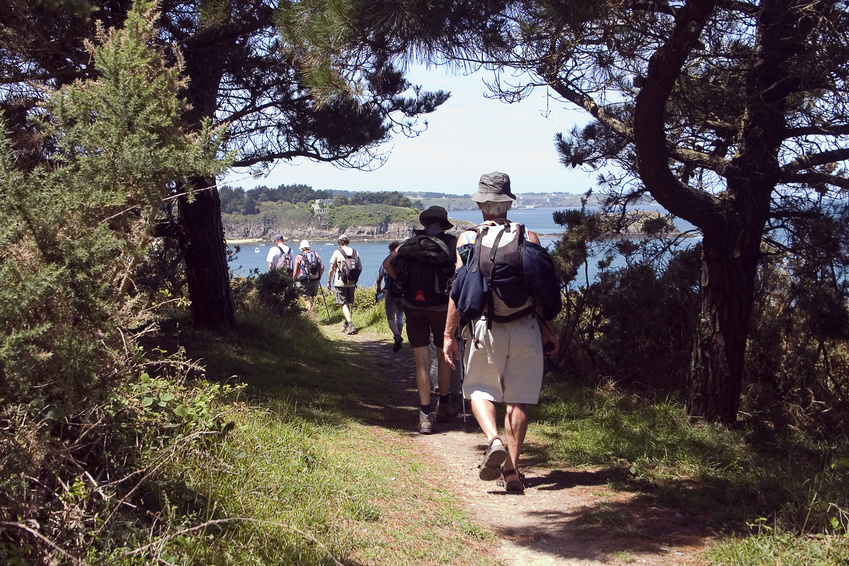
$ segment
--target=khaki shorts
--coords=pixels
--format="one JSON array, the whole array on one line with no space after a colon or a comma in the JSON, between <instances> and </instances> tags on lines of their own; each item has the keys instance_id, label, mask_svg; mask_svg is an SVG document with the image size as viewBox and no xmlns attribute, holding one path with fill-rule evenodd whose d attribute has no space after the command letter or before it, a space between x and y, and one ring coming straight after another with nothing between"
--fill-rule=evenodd
<instances>
[{"instance_id":1,"label":"khaki shorts","mask_svg":"<svg viewBox=\"0 0 849 566\"><path fill-rule=\"evenodd\" d=\"M484 317L473 323L474 342L467 326L462 335L466 339L465 348L465 373L463 392L467 398L515 404L536 404L539 400L544 368L541 334L536 316L532 315L515 321L504 323L493 323L489 330Z\"/></svg>"}]
</instances>

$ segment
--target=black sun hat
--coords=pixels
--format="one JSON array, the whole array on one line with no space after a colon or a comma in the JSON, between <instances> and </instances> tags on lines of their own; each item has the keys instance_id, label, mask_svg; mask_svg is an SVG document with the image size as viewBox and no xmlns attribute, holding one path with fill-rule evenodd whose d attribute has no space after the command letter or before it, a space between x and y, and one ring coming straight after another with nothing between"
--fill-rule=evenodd
<instances>
[{"instance_id":1,"label":"black sun hat","mask_svg":"<svg viewBox=\"0 0 849 566\"><path fill-rule=\"evenodd\" d=\"M430 218L439 220L441 225L444 230L449 230L455 226L448 220L447 210L439 206L432 206L422 212L419 217L420 223L424 226L427 224L426 219Z\"/></svg>"}]
</instances>

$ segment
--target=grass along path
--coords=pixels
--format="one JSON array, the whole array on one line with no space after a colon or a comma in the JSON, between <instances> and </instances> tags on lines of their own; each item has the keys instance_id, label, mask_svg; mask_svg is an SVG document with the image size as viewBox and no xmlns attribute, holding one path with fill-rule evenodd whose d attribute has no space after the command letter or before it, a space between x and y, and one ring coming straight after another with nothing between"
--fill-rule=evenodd
<instances>
[{"instance_id":1,"label":"grass along path","mask_svg":"<svg viewBox=\"0 0 849 566\"><path fill-rule=\"evenodd\" d=\"M383 360L374 354L386 346L379 334L364 334L355 342L339 335L336 327L302 321L243 317L236 335L221 337L200 333L186 333L182 339L190 358L201 359L213 380L234 380L248 384L243 403L235 404L225 417L236 424L225 444L175 460L173 473L201 498L211 518L244 518L221 536L212 538L192 552L195 564L329 564L337 561L347 565L448 564L463 566L498 564L498 560L490 544L496 536L476 523L442 482L437 461L405 439L405 433L390 424L402 420L384 378L399 367L399 360ZM408 350L402 358L413 362Z\"/></svg>"},{"instance_id":2,"label":"grass along path","mask_svg":"<svg viewBox=\"0 0 849 566\"><path fill-rule=\"evenodd\" d=\"M227 452L241 454L240 459L215 455L200 465L175 463L179 471L198 468L216 477L188 483L209 501L217 516L273 521L301 529L346 564L704 564L734 566L780 562L789 566L811 566L810 556L826 557L824 564L849 564L849 546L839 528L823 537L793 535L803 523L841 522L846 515L831 503L845 501L845 470L839 464L823 469L818 444L800 454L798 434L779 437L764 445L761 429L729 430L719 426L690 426L675 400L645 399L607 387L581 387L564 380L547 380L541 405L531 408L531 425L522 461L528 488L523 496L505 495L492 483L478 481L476 467L485 440L470 415L465 425L461 417L430 436L417 435L413 359L409 347L393 354L382 310L365 288L354 313L359 335L340 335L341 315L336 306L319 303L317 320L241 317L238 334L224 338L186 333L189 357L202 360L211 378L248 383L249 407L235 408L237 428ZM326 552L302 536L262 533L246 527L226 542L227 550L240 547L225 563L328 564ZM781 533L759 536L750 529L776 516L781 509ZM811 481L820 489L810 494Z\"/></svg>"}]
</instances>

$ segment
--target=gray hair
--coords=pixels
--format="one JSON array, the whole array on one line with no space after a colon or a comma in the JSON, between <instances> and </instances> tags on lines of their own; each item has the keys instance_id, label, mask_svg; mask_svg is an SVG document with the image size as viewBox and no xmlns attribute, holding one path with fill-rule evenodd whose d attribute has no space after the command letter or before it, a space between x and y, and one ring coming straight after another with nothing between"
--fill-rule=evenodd
<instances>
[{"instance_id":1,"label":"gray hair","mask_svg":"<svg viewBox=\"0 0 849 566\"><path fill-rule=\"evenodd\" d=\"M511 208L514 201L486 201L477 203L479 208L484 214L497 218L505 218L507 213Z\"/></svg>"}]
</instances>

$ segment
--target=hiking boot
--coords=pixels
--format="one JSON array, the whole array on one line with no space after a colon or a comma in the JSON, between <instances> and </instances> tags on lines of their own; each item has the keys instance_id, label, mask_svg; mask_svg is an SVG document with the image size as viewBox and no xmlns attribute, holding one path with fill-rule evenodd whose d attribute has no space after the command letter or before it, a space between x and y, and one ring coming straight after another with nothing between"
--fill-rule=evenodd
<instances>
[{"instance_id":1,"label":"hiking boot","mask_svg":"<svg viewBox=\"0 0 849 566\"><path fill-rule=\"evenodd\" d=\"M434 414L432 411L429 415L425 415L420 409L419 418L419 434L432 434L432 425Z\"/></svg>"},{"instance_id":2,"label":"hiking boot","mask_svg":"<svg viewBox=\"0 0 849 566\"><path fill-rule=\"evenodd\" d=\"M456 404L449 401L447 404L439 403L436 415L436 420L439 422L448 422L452 420L459 414L459 410L456 405Z\"/></svg>"},{"instance_id":3,"label":"hiking boot","mask_svg":"<svg viewBox=\"0 0 849 566\"><path fill-rule=\"evenodd\" d=\"M451 402L453 406L457 410L457 414L465 414L463 409L464 405L463 393L457 393L457 394L451 393Z\"/></svg>"},{"instance_id":4,"label":"hiking boot","mask_svg":"<svg viewBox=\"0 0 849 566\"><path fill-rule=\"evenodd\" d=\"M394 336L394 339L393 352L397 352L401 349L403 340L402 336L399 334Z\"/></svg>"},{"instance_id":5,"label":"hiking boot","mask_svg":"<svg viewBox=\"0 0 849 566\"><path fill-rule=\"evenodd\" d=\"M352 335L357 333L357 329L355 327L353 323L350 323L345 334Z\"/></svg>"},{"instance_id":6,"label":"hiking boot","mask_svg":"<svg viewBox=\"0 0 849 566\"><path fill-rule=\"evenodd\" d=\"M346 321L340 331L342 333L348 334L349 323Z\"/></svg>"}]
</instances>

